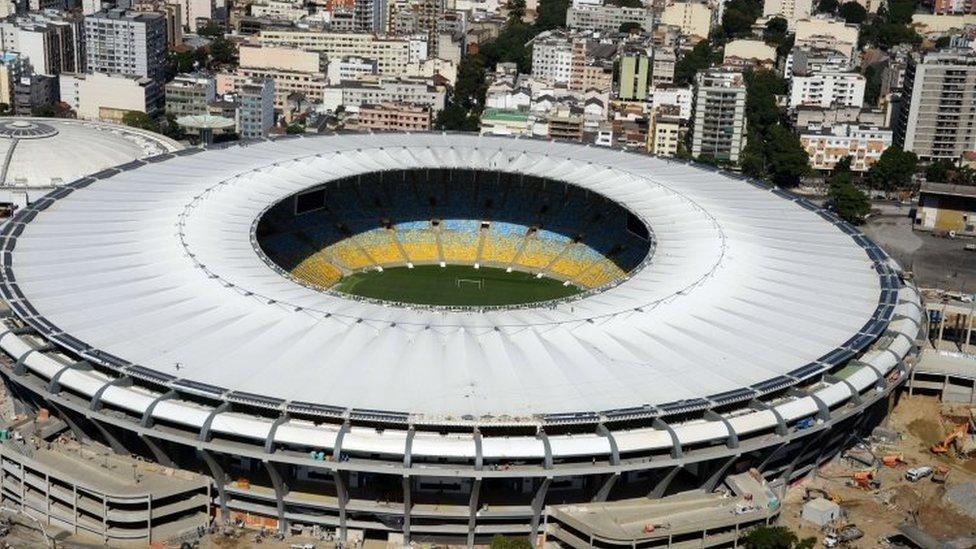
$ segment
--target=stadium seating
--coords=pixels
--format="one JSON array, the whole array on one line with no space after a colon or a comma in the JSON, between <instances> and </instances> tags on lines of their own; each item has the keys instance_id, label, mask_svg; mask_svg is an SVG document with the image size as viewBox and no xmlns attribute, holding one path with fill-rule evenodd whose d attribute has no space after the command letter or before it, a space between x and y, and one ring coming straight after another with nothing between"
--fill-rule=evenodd
<instances>
[{"instance_id":1,"label":"stadium seating","mask_svg":"<svg viewBox=\"0 0 976 549\"><path fill-rule=\"evenodd\" d=\"M307 211L298 214L297 199L284 200L270 209L258 224L258 236L262 249L278 265L314 285L327 287L340 281L344 273L375 267L430 263L479 264L547 274L589 289L618 280L644 260L650 246L647 240L629 230L633 219L622 207L596 194L550 180L525 176L443 169L425 169L393 173L386 172L339 180L305 202Z\"/></svg>"},{"instance_id":2,"label":"stadium seating","mask_svg":"<svg viewBox=\"0 0 976 549\"><path fill-rule=\"evenodd\" d=\"M428 228L419 230L397 230L396 236L407 256L409 261L415 263L429 263L441 261L435 233L429 227L429 223L425 223Z\"/></svg>"}]
</instances>

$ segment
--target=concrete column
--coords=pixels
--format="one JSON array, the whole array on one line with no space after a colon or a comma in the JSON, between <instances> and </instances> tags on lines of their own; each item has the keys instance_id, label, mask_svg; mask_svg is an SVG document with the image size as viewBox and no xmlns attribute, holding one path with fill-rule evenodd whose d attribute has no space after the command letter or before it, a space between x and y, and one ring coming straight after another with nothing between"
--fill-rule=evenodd
<instances>
[{"instance_id":1,"label":"concrete column","mask_svg":"<svg viewBox=\"0 0 976 549\"><path fill-rule=\"evenodd\" d=\"M163 450L160 445L149 436L143 434L139 434L140 438L151 452L156 461L165 466L173 468L178 468L171 458Z\"/></svg>"},{"instance_id":2,"label":"concrete column","mask_svg":"<svg viewBox=\"0 0 976 549\"><path fill-rule=\"evenodd\" d=\"M597 493L593 497L592 501L597 502L605 502L610 492L620 476L620 473L609 473L606 479Z\"/></svg>"},{"instance_id":3,"label":"concrete column","mask_svg":"<svg viewBox=\"0 0 976 549\"><path fill-rule=\"evenodd\" d=\"M707 493L714 491L717 486L725 477L725 475L728 470L740 456L738 455L734 455L729 458L722 466L710 475L706 482L702 485L702 489Z\"/></svg>"},{"instance_id":4,"label":"concrete column","mask_svg":"<svg viewBox=\"0 0 976 549\"><path fill-rule=\"evenodd\" d=\"M73 533L76 534L78 533L78 508L77 510L78 500L77 485L72 484L72 493L73 497L72 506L72 517Z\"/></svg>"},{"instance_id":5,"label":"concrete column","mask_svg":"<svg viewBox=\"0 0 976 549\"><path fill-rule=\"evenodd\" d=\"M92 418L91 422L101 434L113 451L117 454L125 456L129 456L132 455L117 437L97 419Z\"/></svg>"},{"instance_id":6,"label":"concrete column","mask_svg":"<svg viewBox=\"0 0 976 549\"><path fill-rule=\"evenodd\" d=\"M339 507L339 520L340 524L339 533L339 539L344 543L347 539L347 504L349 499L346 478L347 472L335 470L331 472L336 485Z\"/></svg>"},{"instance_id":7,"label":"concrete column","mask_svg":"<svg viewBox=\"0 0 976 549\"><path fill-rule=\"evenodd\" d=\"M545 498L549 487L552 481L552 477L547 477L541 483L532 501L532 509L533 515L530 527L529 540L535 546L535 540L537 536L541 517L544 507Z\"/></svg>"},{"instance_id":8,"label":"concrete column","mask_svg":"<svg viewBox=\"0 0 976 549\"><path fill-rule=\"evenodd\" d=\"M284 498L288 492L288 487L283 477L274 463L264 460L263 463L268 473L275 491L278 526L278 533L285 534L287 530L287 522L285 516L285 505Z\"/></svg>"},{"instance_id":9,"label":"concrete column","mask_svg":"<svg viewBox=\"0 0 976 549\"><path fill-rule=\"evenodd\" d=\"M218 491L218 499L220 507L220 519L221 523L226 523L229 519L230 515L227 503L226 489L225 485L227 480L225 473L216 460L208 451L200 449L198 454L204 461L208 467L214 480L214 484Z\"/></svg>"},{"instance_id":10,"label":"concrete column","mask_svg":"<svg viewBox=\"0 0 976 549\"><path fill-rule=\"evenodd\" d=\"M649 494L649 498L660 498L662 497L673 480L682 469L683 471L683 466L677 465L672 468L654 487Z\"/></svg>"},{"instance_id":11,"label":"concrete column","mask_svg":"<svg viewBox=\"0 0 976 549\"><path fill-rule=\"evenodd\" d=\"M467 540L467 546L469 549L474 546L475 538L475 533L477 513L479 505L480 493L482 479L477 478L473 480L469 503L469 514Z\"/></svg>"},{"instance_id":12,"label":"concrete column","mask_svg":"<svg viewBox=\"0 0 976 549\"><path fill-rule=\"evenodd\" d=\"M404 537L404 544L410 544L410 528L412 501L412 496L411 481L409 476L404 475L402 478L402 483L404 508L402 532Z\"/></svg>"}]
</instances>

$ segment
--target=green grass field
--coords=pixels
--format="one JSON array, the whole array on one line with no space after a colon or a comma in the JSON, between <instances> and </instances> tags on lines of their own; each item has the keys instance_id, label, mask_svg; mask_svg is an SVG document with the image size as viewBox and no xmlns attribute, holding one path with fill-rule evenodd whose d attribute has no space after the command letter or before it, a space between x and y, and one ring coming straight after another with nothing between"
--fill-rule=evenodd
<instances>
[{"instance_id":1,"label":"green grass field","mask_svg":"<svg viewBox=\"0 0 976 549\"><path fill-rule=\"evenodd\" d=\"M374 271L352 274L342 279L335 288L341 292L364 297L410 303L449 306L481 306L522 304L565 297L579 293L580 289L573 285L565 286L559 281L547 278L539 279L530 274L516 271L508 273L503 269L482 267L478 269L468 266L448 266L426 265L413 268L401 267L388 268L381 272Z\"/></svg>"}]
</instances>

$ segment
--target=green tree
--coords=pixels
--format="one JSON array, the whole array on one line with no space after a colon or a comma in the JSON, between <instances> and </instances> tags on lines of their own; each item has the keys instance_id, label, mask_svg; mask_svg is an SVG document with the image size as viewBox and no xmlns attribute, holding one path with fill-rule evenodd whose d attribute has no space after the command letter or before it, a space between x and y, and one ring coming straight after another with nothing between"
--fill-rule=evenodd
<instances>
[{"instance_id":1,"label":"green tree","mask_svg":"<svg viewBox=\"0 0 976 549\"><path fill-rule=\"evenodd\" d=\"M784 187L793 187L799 184L801 178L809 172L809 157L796 134L780 123L770 127L765 144L766 154L766 169L772 182L777 185Z\"/></svg>"},{"instance_id":2,"label":"green tree","mask_svg":"<svg viewBox=\"0 0 976 549\"><path fill-rule=\"evenodd\" d=\"M951 36L947 35L945 36L941 36L936 39L933 46L937 49L943 49L949 47L951 40Z\"/></svg>"},{"instance_id":3,"label":"green tree","mask_svg":"<svg viewBox=\"0 0 976 549\"><path fill-rule=\"evenodd\" d=\"M458 131L478 131L480 124L480 116L483 109L487 85L485 73L485 58L480 54L463 56L459 66L457 79L453 90L445 108L438 115L435 124L438 129Z\"/></svg>"},{"instance_id":4,"label":"green tree","mask_svg":"<svg viewBox=\"0 0 976 549\"><path fill-rule=\"evenodd\" d=\"M751 29L756 20L762 13L762 2L755 0L731 0L726 3L721 25L725 36L729 38L733 38L751 35Z\"/></svg>"},{"instance_id":5,"label":"green tree","mask_svg":"<svg viewBox=\"0 0 976 549\"><path fill-rule=\"evenodd\" d=\"M533 546L529 540L525 537L504 536L500 534L496 534L492 539L490 543L490 549L532 549Z\"/></svg>"},{"instance_id":6,"label":"green tree","mask_svg":"<svg viewBox=\"0 0 976 549\"><path fill-rule=\"evenodd\" d=\"M903 189L909 187L917 166L918 158L914 153L903 151L899 146L891 146L884 151L878 161L868 170L867 180L874 188L888 190Z\"/></svg>"},{"instance_id":7,"label":"green tree","mask_svg":"<svg viewBox=\"0 0 976 549\"><path fill-rule=\"evenodd\" d=\"M644 6L643 2L640 0L609 0L607 3L611 5L619 7L636 8L640 8Z\"/></svg>"},{"instance_id":8,"label":"green tree","mask_svg":"<svg viewBox=\"0 0 976 549\"><path fill-rule=\"evenodd\" d=\"M788 34L788 22L783 17L772 17L767 23L763 32L763 38L766 43L772 44L778 46L782 44L786 41Z\"/></svg>"},{"instance_id":9,"label":"green tree","mask_svg":"<svg viewBox=\"0 0 976 549\"><path fill-rule=\"evenodd\" d=\"M945 159L940 159L930 163L926 168L925 173L926 180L932 182L948 182L956 168L955 164L951 160Z\"/></svg>"},{"instance_id":10,"label":"green tree","mask_svg":"<svg viewBox=\"0 0 976 549\"><path fill-rule=\"evenodd\" d=\"M618 32L623 33L629 34L635 32L640 32L641 28L640 23L633 21L629 21L621 24L618 29Z\"/></svg>"},{"instance_id":11,"label":"green tree","mask_svg":"<svg viewBox=\"0 0 976 549\"><path fill-rule=\"evenodd\" d=\"M508 16L510 22L521 21L525 15L526 5L525 0L509 0L508 7L509 12Z\"/></svg>"},{"instance_id":12,"label":"green tree","mask_svg":"<svg viewBox=\"0 0 976 549\"><path fill-rule=\"evenodd\" d=\"M745 538L745 547L748 549L812 549L816 542L816 538L808 538L800 541L794 532L783 526L761 526L751 531Z\"/></svg>"},{"instance_id":13,"label":"green tree","mask_svg":"<svg viewBox=\"0 0 976 549\"><path fill-rule=\"evenodd\" d=\"M864 75L866 80L865 87L865 93L864 100L867 105L876 106L880 98L882 79L882 67L878 64L873 64L868 66L864 70Z\"/></svg>"},{"instance_id":14,"label":"green tree","mask_svg":"<svg viewBox=\"0 0 976 549\"><path fill-rule=\"evenodd\" d=\"M838 0L821 0L818 4L817 11L821 13L833 13L837 11L838 7Z\"/></svg>"},{"instance_id":15,"label":"green tree","mask_svg":"<svg viewBox=\"0 0 976 549\"><path fill-rule=\"evenodd\" d=\"M224 28L216 22L211 21L197 30L197 35L214 38L223 37L225 32Z\"/></svg>"},{"instance_id":16,"label":"green tree","mask_svg":"<svg viewBox=\"0 0 976 549\"><path fill-rule=\"evenodd\" d=\"M209 47L210 55L213 61L217 64L231 64L236 61L237 53L237 47L229 40L221 37L212 41Z\"/></svg>"},{"instance_id":17,"label":"green tree","mask_svg":"<svg viewBox=\"0 0 976 549\"><path fill-rule=\"evenodd\" d=\"M693 49L682 56L675 65L675 74L674 79L675 85L682 86L692 84L697 73L711 66L715 54L713 53L711 44L706 40L702 40L695 45Z\"/></svg>"},{"instance_id":18,"label":"green tree","mask_svg":"<svg viewBox=\"0 0 976 549\"><path fill-rule=\"evenodd\" d=\"M138 111L128 111L122 116L122 124L132 127L152 131L158 131L159 127L155 120L154 120L146 113Z\"/></svg>"},{"instance_id":19,"label":"green tree","mask_svg":"<svg viewBox=\"0 0 976 549\"><path fill-rule=\"evenodd\" d=\"M866 20L867 12L863 6L856 2L850 1L840 6L837 13L841 17L848 23L853 24L861 24Z\"/></svg>"},{"instance_id":20,"label":"green tree","mask_svg":"<svg viewBox=\"0 0 976 549\"><path fill-rule=\"evenodd\" d=\"M846 156L836 164L828 180L828 201L839 216L843 219L855 225L863 223L865 218L870 212L870 204L866 195L854 185L854 176L850 168L851 158Z\"/></svg>"},{"instance_id":21,"label":"green tree","mask_svg":"<svg viewBox=\"0 0 976 549\"><path fill-rule=\"evenodd\" d=\"M571 0L538 0L537 17L535 24L539 31L548 30L559 27L565 27L566 23L566 14Z\"/></svg>"}]
</instances>

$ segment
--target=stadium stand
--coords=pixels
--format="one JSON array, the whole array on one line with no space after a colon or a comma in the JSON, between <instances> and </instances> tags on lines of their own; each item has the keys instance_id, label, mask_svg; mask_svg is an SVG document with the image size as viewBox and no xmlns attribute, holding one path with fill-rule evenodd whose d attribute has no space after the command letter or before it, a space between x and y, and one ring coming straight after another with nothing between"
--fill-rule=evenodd
<instances>
[{"instance_id":1,"label":"stadium stand","mask_svg":"<svg viewBox=\"0 0 976 549\"><path fill-rule=\"evenodd\" d=\"M547 275L586 288L595 288L621 279L644 260L651 247L651 235L632 232L636 218L627 210L597 194L551 180L463 170L408 170L342 179L285 199L270 209L260 221L257 232L260 244L270 259L296 277L317 286L328 287L340 281L343 273L408 264L482 264Z\"/></svg>"}]
</instances>

